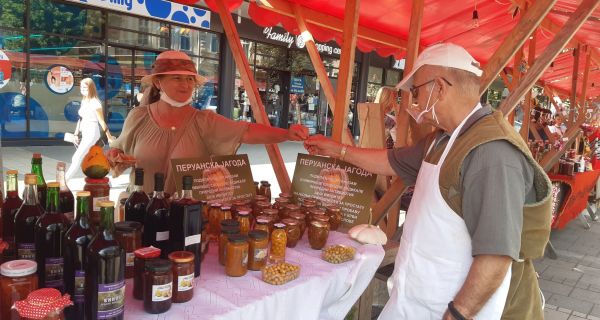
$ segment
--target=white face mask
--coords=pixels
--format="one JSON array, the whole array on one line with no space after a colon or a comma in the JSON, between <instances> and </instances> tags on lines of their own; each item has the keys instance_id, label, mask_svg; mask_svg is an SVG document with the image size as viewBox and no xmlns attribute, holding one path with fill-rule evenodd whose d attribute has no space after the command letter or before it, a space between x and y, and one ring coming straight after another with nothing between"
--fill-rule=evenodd
<instances>
[{"instance_id":1,"label":"white face mask","mask_svg":"<svg viewBox=\"0 0 600 320\"><path fill-rule=\"evenodd\" d=\"M421 124L423 121L423 116L428 112L432 112L432 117L436 122L439 126L439 122L437 116L435 112L435 106L439 100L439 98L430 106L429 107L429 103L435 87L435 81L434 83L427 101L426 107L423 111L419 112L417 108L408 108L407 111L411 116L417 123L417 124ZM413 104L414 107L417 104Z\"/></svg>"},{"instance_id":2,"label":"white face mask","mask_svg":"<svg viewBox=\"0 0 600 320\"><path fill-rule=\"evenodd\" d=\"M193 101L192 95L191 93L189 97L186 101L182 102L177 101L173 99L166 94L164 90L160 90L160 99L172 106L177 108L185 106L189 104Z\"/></svg>"}]
</instances>

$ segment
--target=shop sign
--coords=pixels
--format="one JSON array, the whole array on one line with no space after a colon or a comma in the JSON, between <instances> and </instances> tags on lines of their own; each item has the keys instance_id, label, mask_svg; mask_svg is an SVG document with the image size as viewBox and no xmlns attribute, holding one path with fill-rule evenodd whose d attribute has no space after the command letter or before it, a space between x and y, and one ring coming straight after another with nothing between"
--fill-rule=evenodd
<instances>
[{"instance_id":1,"label":"shop sign","mask_svg":"<svg viewBox=\"0 0 600 320\"><path fill-rule=\"evenodd\" d=\"M242 155L222 156L213 157L209 159L199 158L171 159L172 172L175 180L178 193L181 194L183 176L189 175L193 177L193 194L195 199L209 201L230 202L241 199L252 199L255 195L255 187L253 181L252 173L247 155L243 154Z\"/></svg>"},{"instance_id":2,"label":"shop sign","mask_svg":"<svg viewBox=\"0 0 600 320\"><path fill-rule=\"evenodd\" d=\"M72 2L83 3L89 5L128 13L140 16L147 17L184 24L193 27L206 29L210 29L210 11L164 0L65 0Z\"/></svg>"},{"instance_id":3,"label":"shop sign","mask_svg":"<svg viewBox=\"0 0 600 320\"><path fill-rule=\"evenodd\" d=\"M291 81L290 93L295 94L304 94L304 88L305 84L304 77L293 77L292 76Z\"/></svg>"},{"instance_id":4,"label":"shop sign","mask_svg":"<svg viewBox=\"0 0 600 320\"><path fill-rule=\"evenodd\" d=\"M50 91L56 94L64 94L70 92L74 85L74 78L73 74L69 68L63 65L54 65L49 67L45 78L45 82Z\"/></svg>"},{"instance_id":5,"label":"shop sign","mask_svg":"<svg viewBox=\"0 0 600 320\"><path fill-rule=\"evenodd\" d=\"M12 75L12 65L7 55L1 50L0 51L0 88L4 87L9 82Z\"/></svg>"},{"instance_id":6,"label":"shop sign","mask_svg":"<svg viewBox=\"0 0 600 320\"><path fill-rule=\"evenodd\" d=\"M281 33L274 30L273 27L267 27L263 29L263 34L266 39L278 42L284 43L288 48L292 48L294 46L299 49L303 49L305 47L305 43L301 35L295 36L289 33L290 32ZM330 55L341 55L341 48L318 42L314 41L318 51L322 53L326 53Z\"/></svg>"},{"instance_id":7,"label":"shop sign","mask_svg":"<svg viewBox=\"0 0 600 320\"><path fill-rule=\"evenodd\" d=\"M405 59L401 59L399 60L393 60L392 69L400 70L404 70L405 66Z\"/></svg>"},{"instance_id":8,"label":"shop sign","mask_svg":"<svg viewBox=\"0 0 600 320\"><path fill-rule=\"evenodd\" d=\"M302 154L298 154L292 185L292 192L295 197L308 198L315 198L319 200L325 205L336 205L342 210L343 221L346 226L368 223L370 208L375 186L376 175L361 168L352 165L346 162L331 158Z\"/></svg>"}]
</instances>

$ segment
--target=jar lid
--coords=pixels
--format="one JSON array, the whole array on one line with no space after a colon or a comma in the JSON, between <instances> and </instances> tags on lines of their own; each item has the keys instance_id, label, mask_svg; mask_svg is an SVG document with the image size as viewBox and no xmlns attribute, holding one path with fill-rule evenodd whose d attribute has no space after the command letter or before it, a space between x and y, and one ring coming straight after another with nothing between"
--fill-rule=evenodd
<instances>
[{"instance_id":1,"label":"jar lid","mask_svg":"<svg viewBox=\"0 0 600 320\"><path fill-rule=\"evenodd\" d=\"M172 267L172 263L170 260L162 259L152 259L154 260L150 260L145 263L145 269L146 271L157 272L166 272L170 271Z\"/></svg>"},{"instance_id":2,"label":"jar lid","mask_svg":"<svg viewBox=\"0 0 600 320\"><path fill-rule=\"evenodd\" d=\"M238 226L225 226L221 228L221 233L229 235L236 234L240 233L240 227Z\"/></svg>"},{"instance_id":3,"label":"jar lid","mask_svg":"<svg viewBox=\"0 0 600 320\"><path fill-rule=\"evenodd\" d=\"M222 205L221 203L215 202L213 203L211 203L210 206L213 207L221 207Z\"/></svg>"},{"instance_id":4,"label":"jar lid","mask_svg":"<svg viewBox=\"0 0 600 320\"><path fill-rule=\"evenodd\" d=\"M281 223L278 223L274 224L274 227L277 229L283 229L285 228L285 224Z\"/></svg>"},{"instance_id":5,"label":"jar lid","mask_svg":"<svg viewBox=\"0 0 600 320\"><path fill-rule=\"evenodd\" d=\"M242 243L247 242L248 238L248 236L239 234L233 234L228 237L229 242L236 243Z\"/></svg>"},{"instance_id":6,"label":"jar lid","mask_svg":"<svg viewBox=\"0 0 600 320\"><path fill-rule=\"evenodd\" d=\"M57 289L51 288L42 288L29 293L26 299L15 302L14 306L16 309L20 317L32 319L44 319L51 313L63 310L64 308L73 304L68 293L61 297L61 293Z\"/></svg>"},{"instance_id":7,"label":"jar lid","mask_svg":"<svg viewBox=\"0 0 600 320\"><path fill-rule=\"evenodd\" d=\"M265 196L261 195L256 195L254 198L255 201L257 202L261 201L265 201L268 199Z\"/></svg>"},{"instance_id":8,"label":"jar lid","mask_svg":"<svg viewBox=\"0 0 600 320\"><path fill-rule=\"evenodd\" d=\"M151 246L147 247L145 247L135 250L134 253L135 257L140 258L146 259L157 258L161 253L161 249Z\"/></svg>"},{"instance_id":9,"label":"jar lid","mask_svg":"<svg viewBox=\"0 0 600 320\"><path fill-rule=\"evenodd\" d=\"M176 251L169 254L168 257L170 260L176 263L186 263L194 261L194 259L195 255L191 252L185 251Z\"/></svg>"},{"instance_id":10,"label":"jar lid","mask_svg":"<svg viewBox=\"0 0 600 320\"><path fill-rule=\"evenodd\" d=\"M229 204L225 205L222 205L221 208L223 210L229 210L231 209L231 205Z\"/></svg>"},{"instance_id":11,"label":"jar lid","mask_svg":"<svg viewBox=\"0 0 600 320\"><path fill-rule=\"evenodd\" d=\"M266 238L268 237L268 233L266 231L260 230L253 230L248 233L249 238L257 240L261 240Z\"/></svg>"},{"instance_id":12,"label":"jar lid","mask_svg":"<svg viewBox=\"0 0 600 320\"><path fill-rule=\"evenodd\" d=\"M290 218L286 219L283 219L281 222L286 225L290 225L293 226L298 225L298 220L294 219L289 219Z\"/></svg>"},{"instance_id":13,"label":"jar lid","mask_svg":"<svg viewBox=\"0 0 600 320\"><path fill-rule=\"evenodd\" d=\"M248 216L250 215L250 211L245 209L244 210L238 211L238 215L244 216Z\"/></svg>"},{"instance_id":14,"label":"jar lid","mask_svg":"<svg viewBox=\"0 0 600 320\"><path fill-rule=\"evenodd\" d=\"M301 207L295 204L288 204L283 207L290 210L299 210L300 208Z\"/></svg>"},{"instance_id":15,"label":"jar lid","mask_svg":"<svg viewBox=\"0 0 600 320\"><path fill-rule=\"evenodd\" d=\"M312 222L311 220L311 225L312 225L319 228L326 228L330 225L326 222L325 222L317 220L313 220Z\"/></svg>"},{"instance_id":16,"label":"jar lid","mask_svg":"<svg viewBox=\"0 0 600 320\"><path fill-rule=\"evenodd\" d=\"M297 220L302 220L306 219L306 215L300 212L291 212L293 213L289 213L289 217L290 217Z\"/></svg>"},{"instance_id":17,"label":"jar lid","mask_svg":"<svg viewBox=\"0 0 600 320\"><path fill-rule=\"evenodd\" d=\"M270 209L265 209L263 210L263 214L268 215L277 215L279 212L279 210L272 208L268 208Z\"/></svg>"},{"instance_id":18,"label":"jar lid","mask_svg":"<svg viewBox=\"0 0 600 320\"><path fill-rule=\"evenodd\" d=\"M269 220L267 219L261 218L257 218L256 221L257 224L268 224L269 222ZM260 217L262 217L261 215Z\"/></svg>"},{"instance_id":19,"label":"jar lid","mask_svg":"<svg viewBox=\"0 0 600 320\"><path fill-rule=\"evenodd\" d=\"M289 198L285 198L279 197L280 198L276 198L275 201L276 202L288 202L288 204L290 200Z\"/></svg>"},{"instance_id":20,"label":"jar lid","mask_svg":"<svg viewBox=\"0 0 600 320\"><path fill-rule=\"evenodd\" d=\"M266 201L258 201L256 203L257 206L262 207L269 207L271 206L270 202ZM266 198L264 199L266 200Z\"/></svg>"},{"instance_id":21,"label":"jar lid","mask_svg":"<svg viewBox=\"0 0 600 320\"><path fill-rule=\"evenodd\" d=\"M107 177L96 179L98 178L92 178L86 177L85 180L86 183L95 184L104 184L109 182L109 178Z\"/></svg>"},{"instance_id":22,"label":"jar lid","mask_svg":"<svg viewBox=\"0 0 600 320\"><path fill-rule=\"evenodd\" d=\"M221 221L220 224L223 227L239 227L240 225L241 224L237 221L233 219L225 219Z\"/></svg>"},{"instance_id":23,"label":"jar lid","mask_svg":"<svg viewBox=\"0 0 600 320\"><path fill-rule=\"evenodd\" d=\"M280 192L279 197L284 198L291 198L291 195L288 193L281 193Z\"/></svg>"},{"instance_id":24,"label":"jar lid","mask_svg":"<svg viewBox=\"0 0 600 320\"><path fill-rule=\"evenodd\" d=\"M321 210L322 209L312 208L314 209L310 209L309 212L313 215L325 215L325 211Z\"/></svg>"},{"instance_id":25,"label":"jar lid","mask_svg":"<svg viewBox=\"0 0 600 320\"><path fill-rule=\"evenodd\" d=\"M114 224L117 231L128 232L133 232L137 230L141 230L142 226L143 225L139 222L133 221L120 221L122 222L117 222Z\"/></svg>"},{"instance_id":26,"label":"jar lid","mask_svg":"<svg viewBox=\"0 0 600 320\"><path fill-rule=\"evenodd\" d=\"M14 260L12 261L6 262L0 265L0 274L7 277L20 277L32 274L37 271L37 264L35 261L27 260Z\"/></svg>"}]
</instances>

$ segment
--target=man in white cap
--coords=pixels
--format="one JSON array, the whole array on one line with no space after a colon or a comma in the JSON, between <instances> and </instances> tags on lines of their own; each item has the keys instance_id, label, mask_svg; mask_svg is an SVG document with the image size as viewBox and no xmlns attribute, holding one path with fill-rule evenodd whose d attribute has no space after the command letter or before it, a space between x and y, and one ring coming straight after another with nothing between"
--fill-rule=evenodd
<instances>
[{"instance_id":1,"label":"man in white cap","mask_svg":"<svg viewBox=\"0 0 600 320\"><path fill-rule=\"evenodd\" d=\"M525 143L500 113L481 106L479 96L481 70L477 61L463 48L453 44L438 44L428 48L419 55L413 71L405 76L396 88L412 92L413 104L407 111L419 123L427 123L439 128L437 132L410 147L388 150L363 149L339 144L321 136L315 136L304 142L309 153L336 157L378 174L398 176L406 185L415 185L414 195L408 211L393 274L388 283L390 298L379 319L543 319L543 314L537 280L531 259L542 256L549 237L551 194L550 182L543 170L533 159Z\"/></svg>"}]
</instances>

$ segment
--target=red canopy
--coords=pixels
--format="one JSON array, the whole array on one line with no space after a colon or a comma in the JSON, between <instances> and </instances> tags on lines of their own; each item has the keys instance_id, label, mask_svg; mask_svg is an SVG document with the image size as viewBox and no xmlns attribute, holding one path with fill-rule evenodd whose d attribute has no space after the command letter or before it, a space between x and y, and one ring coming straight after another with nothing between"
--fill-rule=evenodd
<instances>
[{"instance_id":1,"label":"red canopy","mask_svg":"<svg viewBox=\"0 0 600 320\"><path fill-rule=\"evenodd\" d=\"M421 45L426 47L439 42L453 42L466 48L476 59L485 64L508 34L516 25L521 16L521 9L515 14L516 7L511 0L476 0L472 1L452 0L427 0L425 6L421 35ZM360 8L359 25L404 40L408 39L408 34L412 4L411 0L386 0L384 1L362 1ZM600 18L600 8L598 8L573 38L588 45L594 53L588 84L587 98L600 97ZM552 68L548 69L541 78L544 83L560 92L570 92L573 63L572 50L557 56ZM249 15L259 26L273 26L279 24L291 33L299 34L298 26L294 18L262 8L252 1L249 7ZM317 0L275 0L288 5L296 3L305 8L326 14L343 20L345 1ZM555 30L560 30L582 0L559 0L546 18L549 23L556 25ZM393 55L397 58L403 57L404 50L387 46L362 38L357 38L357 48L364 52L374 51L384 57ZM342 34L338 31L308 23L307 27L315 39L322 42L334 40L341 46ZM536 55L540 55L555 35L550 30L538 29ZM578 95L581 90L585 65L585 58L581 58L579 66L579 78ZM242 0L224 0L229 10L233 11L241 5ZM479 17L479 26L474 28L472 17L476 5ZM210 9L217 12L214 0L205 0Z\"/></svg>"}]
</instances>

